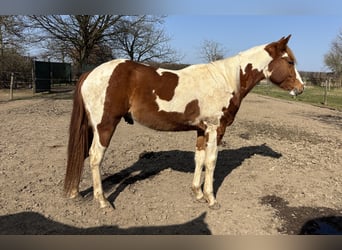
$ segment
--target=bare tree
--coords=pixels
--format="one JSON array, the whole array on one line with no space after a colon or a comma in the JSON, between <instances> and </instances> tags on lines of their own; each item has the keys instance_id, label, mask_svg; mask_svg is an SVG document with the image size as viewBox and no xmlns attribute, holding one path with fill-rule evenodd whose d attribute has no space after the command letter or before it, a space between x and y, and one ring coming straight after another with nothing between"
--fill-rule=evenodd
<instances>
[{"instance_id":1,"label":"bare tree","mask_svg":"<svg viewBox=\"0 0 342 250\"><path fill-rule=\"evenodd\" d=\"M40 54L35 56L44 60L49 60L47 61L53 60L65 62L72 62L73 60L70 55L72 54L72 48L66 43L60 40L55 40L49 39L45 41L44 41L43 45L40 49L39 53Z\"/></svg>"},{"instance_id":2,"label":"bare tree","mask_svg":"<svg viewBox=\"0 0 342 250\"><path fill-rule=\"evenodd\" d=\"M327 67L331 70L337 75L341 77L342 75L342 30L341 30L336 38L331 44L330 50L324 57L324 61Z\"/></svg>"},{"instance_id":3,"label":"bare tree","mask_svg":"<svg viewBox=\"0 0 342 250\"><path fill-rule=\"evenodd\" d=\"M115 26L122 17L121 15L49 15L47 16L30 16L34 28L40 29L43 33L40 37L42 42L53 41L61 42L58 44L63 44L62 48L65 52L74 62L78 67L79 73L83 66L88 63L89 57L96 46L98 46L116 33Z\"/></svg>"},{"instance_id":4,"label":"bare tree","mask_svg":"<svg viewBox=\"0 0 342 250\"><path fill-rule=\"evenodd\" d=\"M225 49L223 45L215 41L211 40L204 40L201 45L199 50L200 56L200 58L206 61L207 62L211 62L222 59L224 58L227 50Z\"/></svg>"},{"instance_id":5,"label":"bare tree","mask_svg":"<svg viewBox=\"0 0 342 250\"><path fill-rule=\"evenodd\" d=\"M163 17L157 16L149 16L145 15L143 16L131 16L120 20L117 31L119 31L113 37L113 45L116 55L128 58L135 61L145 62L156 61L170 63L179 61L181 57L177 53L176 51L172 49L168 43L171 39L166 35L162 27L163 21L164 23Z\"/></svg>"},{"instance_id":6,"label":"bare tree","mask_svg":"<svg viewBox=\"0 0 342 250\"><path fill-rule=\"evenodd\" d=\"M37 42L44 44L44 47L49 49L45 52L45 56L61 58L65 60L71 59L78 67L78 71L81 72L82 67L90 63L99 63L103 60L107 60L119 56L128 58L137 61L143 61L176 62L180 60L180 57L169 45L170 38L166 35L162 27L164 21L163 17L151 16L124 16L102 15L91 16L89 15L49 15L47 16L30 16L32 27L41 31ZM55 52L53 55L51 51Z\"/></svg>"},{"instance_id":7,"label":"bare tree","mask_svg":"<svg viewBox=\"0 0 342 250\"><path fill-rule=\"evenodd\" d=\"M0 16L0 88L7 87L9 86L11 74L16 72L16 80L23 76L27 73L31 74L31 66L32 66L30 58L26 57L22 55L25 43L25 32L26 28L23 16Z\"/></svg>"},{"instance_id":8,"label":"bare tree","mask_svg":"<svg viewBox=\"0 0 342 250\"><path fill-rule=\"evenodd\" d=\"M88 60L91 65L97 65L110 60L114 59L114 57L112 49L107 43L100 43L94 47L89 56Z\"/></svg>"},{"instance_id":9,"label":"bare tree","mask_svg":"<svg viewBox=\"0 0 342 250\"><path fill-rule=\"evenodd\" d=\"M5 48L7 48L11 49L15 48L17 49L22 48L21 44L23 41L23 34L25 27L24 23L23 18L22 16L0 16L0 56L3 56Z\"/></svg>"}]
</instances>

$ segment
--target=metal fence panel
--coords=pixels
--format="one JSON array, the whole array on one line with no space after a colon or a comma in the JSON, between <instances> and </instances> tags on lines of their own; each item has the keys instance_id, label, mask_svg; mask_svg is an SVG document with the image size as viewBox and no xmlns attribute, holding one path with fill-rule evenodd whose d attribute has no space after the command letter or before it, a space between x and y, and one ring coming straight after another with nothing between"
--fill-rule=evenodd
<instances>
[{"instance_id":1,"label":"metal fence panel","mask_svg":"<svg viewBox=\"0 0 342 250\"><path fill-rule=\"evenodd\" d=\"M69 63L44 62L41 61L35 61L34 64L35 86L35 93L49 91L51 90L51 85L54 84L67 83L71 83L71 64Z\"/></svg>"}]
</instances>

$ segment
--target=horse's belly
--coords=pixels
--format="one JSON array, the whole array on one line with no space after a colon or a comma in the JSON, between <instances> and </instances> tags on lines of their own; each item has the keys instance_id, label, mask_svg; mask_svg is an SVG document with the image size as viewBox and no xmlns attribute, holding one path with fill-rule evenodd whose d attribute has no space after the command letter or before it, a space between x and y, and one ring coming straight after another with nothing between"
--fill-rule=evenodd
<instances>
[{"instance_id":1,"label":"horse's belly","mask_svg":"<svg viewBox=\"0 0 342 250\"><path fill-rule=\"evenodd\" d=\"M172 112L158 111L146 111L141 109L131 112L133 120L143 125L152 129L163 131L181 131L196 130L197 126L195 125L189 120L185 117L183 113Z\"/></svg>"}]
</instances>

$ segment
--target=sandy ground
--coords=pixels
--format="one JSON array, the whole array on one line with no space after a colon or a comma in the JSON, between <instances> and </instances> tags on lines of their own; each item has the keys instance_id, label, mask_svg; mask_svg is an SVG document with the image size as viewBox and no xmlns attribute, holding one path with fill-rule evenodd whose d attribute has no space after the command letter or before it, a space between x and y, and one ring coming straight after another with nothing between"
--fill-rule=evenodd
<instances>
[{"instance_id":1,"label":"sandy ground","mask_svg":"<svg viewBox=\"0 0 342 250\"><path fill-rule=\"evenodd\" d=\"M342 156L342 113L305 104L285 101L250 94L246 97L233 125L228 128L220 150L216 169L214 187L217 199L221 205L220 210L210 210L206 204L195 202L190 191L194 167L195 132L156 132L136 124L132 126L122 122L115 133L102 166L103 182L106 195L116 208L112 210L101 210L92 199L90 168L87 160L81 184L83 200L69 200L64 197L62 190L65 171L68 128L72 105L69 92L31 99L0 103L0 234L201 234L230 235L261 235L327 233L342 233Z\"/></svg>"}]
</instances>

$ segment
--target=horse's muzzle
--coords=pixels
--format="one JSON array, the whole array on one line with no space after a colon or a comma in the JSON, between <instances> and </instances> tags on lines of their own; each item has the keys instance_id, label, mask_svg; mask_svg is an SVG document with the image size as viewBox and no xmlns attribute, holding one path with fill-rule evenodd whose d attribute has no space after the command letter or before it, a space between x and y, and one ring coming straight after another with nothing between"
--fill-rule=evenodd
<instances>
[{"instance_id":1,"label":"horse's muzzle","mask_svg":"<svg viewBox=\"0 0 342 250\"><path fill-rule=\"evenodd\" d=\"M304 86L303 84L302 88L299 89L297 88L292 89L289 93L290 95L295 96L302 94L304 90Z\"/></svg>"}]
</instances>

